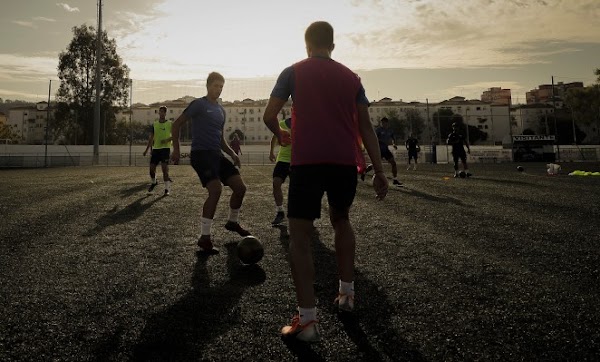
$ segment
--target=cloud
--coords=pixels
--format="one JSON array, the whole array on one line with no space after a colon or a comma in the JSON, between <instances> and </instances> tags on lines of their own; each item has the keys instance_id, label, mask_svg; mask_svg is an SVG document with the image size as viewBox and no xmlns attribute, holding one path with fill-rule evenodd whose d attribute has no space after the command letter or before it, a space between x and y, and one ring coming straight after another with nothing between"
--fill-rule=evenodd
<instances>
[{"instance_id":1,"label":"cloud","mask_svg":"<svg viewBox=\"0 0 600 362\"><path fill-rule=\"evenodd\" d=\"M79 8L75 7L71 7L69 4L63 3L56 3L57 6L61 7L68 12L78 12L80 11Z\"/></svg>"},{"instance_id":2,"label":"cloud","mask_svg":"<svg viewBox=\"0 0 600 362\"><path fill-rule=\"evenodd\" d=\"M36 21L55 22L56 22L56 20L51 18L44 17L38 16L39 17L34 17L33 20Z\"/></svg>"},{"instance_id":3,"label":"cloud","mask_svg":"<svg viewBox=\"0 0 600 362\"><path fill-rule=\"evenodd\" d=\"M13 20L12 23L25 27L34 28L35 30L36 26L31 22L27 21Z\"/></svg>"},{"instance_id":4,"label":"cloud","mask_svg":"<svg viewBox=\"0 0 600 362\"><path fill-rule=\"evenodd\" d=\"M599 43L600 23L600 7L596 0L533 0L529 1L513 0L502 1L484 0L458 0L451 2L425 0L418 2L403 2L404 6L388 6L383 14L375 19L363 17L363 21L370 23L368 30L351 30L337 36L336 56L345 58L350 66L371 69L387 67L419 68L424 67L439 68L500 66L543 63L545 55L574 52L578 43ZM548 42L556 42L559 46L552 50L544 49ZM377 6L377 2L366 2L364 10L371 6Z\"/></svg>"}]
</instances>

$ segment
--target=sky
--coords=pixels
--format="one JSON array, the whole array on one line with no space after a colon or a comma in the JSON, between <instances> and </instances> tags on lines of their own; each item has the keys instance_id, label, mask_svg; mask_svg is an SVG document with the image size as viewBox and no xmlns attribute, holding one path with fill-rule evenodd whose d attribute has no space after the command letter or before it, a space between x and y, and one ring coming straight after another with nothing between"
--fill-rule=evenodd
<instances>
[{"instance_id":1,"label":"sky","mask_svg":"<svg viewBox=\"0 0 600 362\"><path fill-rule=\"evenodd\" d=\"M438 102L456 96L479 100L483 91L491 87L511 88L514 103L525 103L525 92L544 84L579 81L589 86L595 82L594 70L600 67L600 0L590 0L259 0L249 1L233 0L203 1L175 0L103 0L103 27L117 43L117 52L130 69L134 102L147 103L177 98L185 95L204 96L206 91L204 80L209 72L218 71L226 77L223 100L268 98L276 78L284 68L306 57L303 32L312 21L323 20L330 22L335 30L335 48L331 56L360 75L370 101L388 97L394 100ZM59 54L66 50L73 36L72 27L84 24L97 26L97 0L3 0L0 4L0 99L47 100L50 79L54 90L58 87L57 67Z\"/></svg>"}]
</instances>

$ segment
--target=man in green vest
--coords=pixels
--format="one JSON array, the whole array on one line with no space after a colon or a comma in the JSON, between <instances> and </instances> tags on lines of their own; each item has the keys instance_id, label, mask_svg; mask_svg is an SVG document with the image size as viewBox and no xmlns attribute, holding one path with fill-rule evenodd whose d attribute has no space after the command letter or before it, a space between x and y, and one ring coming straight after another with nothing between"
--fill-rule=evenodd
<instances>
[{"instance_id":1,"label":"man in green vest","mask_svg":"<svg viewBox=\"0 0 600 362\"><path fill-rule=\"evenodd\" d=\"M283 206L283 195L282 186L289 174L291 158L291 144L285 145L280 145L279 151L276 158L274 153L274 149L277 144L277 138L273 135L270 145L270 153L269 158L272 162L276 161L276 162L273 172L273 193L276 209L276 214L275 218L272 222L273 227L280 224L285 220L285 214ZM291 134L291 125L292 121L291 117L286 119L284 113L284 119L279 122L279 127L283 132L287 132Z\"/></svg>"},{"instance_id":2,"label":"man in green vest","mask_svg":"<svg viewBox=\"0 0 600 362\"><path fill-rule=\"evenodd\" d=\"M171 130L172 122L166 119L167 107L162 105L159 109L159 120L154 122L152 127L151 132L146 149L143 153L145 157L149 149L151 149L151 155L149 171L151 179L151 184L147 193L151 193L158 184L158 181L156 177L156 167L160 162L161 165L165 187L164 195L166 196L170 194L170 188L171 180L169 176L169 172L168 165L170 157L171 139Z\"/></svg>"}]
</instances>

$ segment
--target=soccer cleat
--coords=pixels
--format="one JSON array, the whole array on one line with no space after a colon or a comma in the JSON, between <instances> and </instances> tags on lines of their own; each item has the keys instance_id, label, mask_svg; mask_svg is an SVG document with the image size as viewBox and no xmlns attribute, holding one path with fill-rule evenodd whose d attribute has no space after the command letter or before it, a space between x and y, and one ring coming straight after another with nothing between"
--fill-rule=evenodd
<instances>
[{"instance_id":1,"label":"soccer cleat","mask_svg":"<svg viewBox=\"0 0 600 362\"><path fill-rule=\"evenodd\" d=\"M298 315L293 317L291 325L285 326L281 329L281 333L282 337L287 338L295 338L298 340L305 342L316 342L320 341L320 332L318 326L318 321L314 320L309 322L304 325L300 325L300 319Z\"/></svg>"},{"instance_id":2,"label":"soccer cleat","mask_svg":"<svg viewBox=\"0 0 600 362\"><path fill-rule=\"evenodd\" d=\"M158 179L156 182L152 183L151 184L148 190L148 193L151 193L158 184Z\"/></svg>"},{"instance_id":3,"label":"soccer cleat","mask_svg":"<svg viewBox=\"0 0 600 362\"><path fill-rule=\"evenodd\" d=\"M210 235L203 235L198 239L197 243L200 248L200 251L204 253L211 254L218 254L219 250L213 246Z\"/></svg>"},{"instance_id":4,"label":"soccer cleat","mask_svg":"<svg viewBox=\"0 0 600 362\"><path fill-rule=\"evenodd\" d=\"M470 177L473 175L469 172L467 172L466 175L466 177Z\"/></svg>"},{"instance_id":5,"label":"soccer cleat","mask_svg":"<svg viewBox=\"0 0 600 362\"><path fill-rule=\"evenodd\" d=\"M164 196L169 196L170 195L170 191L166 189L164 191Z\"/></svg>"},{"instance_id":6,"label":"soccer cleat","mask_svg":"<svg viewBox=\"0 0 600 362\"><path fill-rule=\"evenodd\" d=\"M398 187L402 186L402 183L401 182L397 180L393 180L393 185L398 186Z\"/></svg>"},{"instance_id":7,"label":"soccer cleat","mask_svg":"<svg viewBox=\"0 0 600 362\"><path fill-rule=\"evenodd\" d=\"M341 293L340 292L336 298L335 297L334 304L337 304L339 311L344 312L353 312L354 308L354 295L350 295Z\"/></svg>"},{"instance_id":8,"label":"soccer cleat","mask_svg":"<svg viewBox=\"0 0 600 362\"><path fill-rule=\"evenodd\" d=\"M285 213L282 211L278 211L274 219L271 224L274 226L277 225L281 224L284 221L285 217Z\"/></svg>"},{"instance_id":9,"label":"soccer cleat","mask_svg":"<svg viewBox=\"0 0 600 362\"><path fill-rule=\"evenodd\" d=\"M225 224L224 228L230 231L235 232L236 232L241 236L243 237L251 235L251 233L242 227L239 223L231 221L229 221Z\"/></svg>"}]
</instances>

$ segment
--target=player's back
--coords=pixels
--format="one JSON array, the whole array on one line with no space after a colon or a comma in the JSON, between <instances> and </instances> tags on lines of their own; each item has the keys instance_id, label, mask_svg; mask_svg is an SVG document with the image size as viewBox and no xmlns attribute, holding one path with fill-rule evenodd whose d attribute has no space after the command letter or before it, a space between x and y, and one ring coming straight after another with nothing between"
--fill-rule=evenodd
<instances>
[{"instance_id":1,"label":"player's back","mask_svg":"<svg viewBox=\"0 0 600 362\"><path fill-rule=\"evenodd\" d=\"M328 163L354 165L355 161L355 146L357 134L356 116L357 112L356 104L359 92L362 86L357 75L343 65L329 58L312 57L294 64L294 76L295 90L293 96L295 118L293 126L293 137L294 151L292 155L292 164L307 164Z\"/></svg>"}]
</instances>

